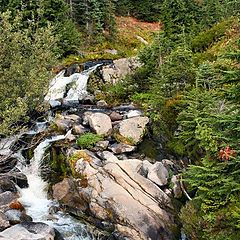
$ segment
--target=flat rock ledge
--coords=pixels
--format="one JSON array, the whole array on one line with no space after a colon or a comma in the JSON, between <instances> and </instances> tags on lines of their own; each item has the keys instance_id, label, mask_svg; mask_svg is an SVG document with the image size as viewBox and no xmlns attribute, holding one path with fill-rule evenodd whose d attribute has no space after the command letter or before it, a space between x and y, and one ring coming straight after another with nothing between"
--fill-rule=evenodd
<instances>
[{"instance_id":1,"label":"flat rock ledge","mask_svg":"<svg viewBox=\"0 0 240 240\"><path fill-rule=\"evenodd\" d=\"M141 174L143 166L143 161L136 159L123 160L121 161L116 158L109 158L105 156L106 160L101 160L95 157L89 157L86 159L82 158L76 161L72 167L74 171L78 173L79 178L75 179L67 178L53 186L53 196L63 204L71 207L78 206L78 209L103 222L109 222L114 225L116 236L120 239L126 238L132 240L169 240L174 239L174 230L176 227L174 220L174 216L169 212L173 212L173 208L170 197L154 182Z\"/></svg>"}]
</instances>

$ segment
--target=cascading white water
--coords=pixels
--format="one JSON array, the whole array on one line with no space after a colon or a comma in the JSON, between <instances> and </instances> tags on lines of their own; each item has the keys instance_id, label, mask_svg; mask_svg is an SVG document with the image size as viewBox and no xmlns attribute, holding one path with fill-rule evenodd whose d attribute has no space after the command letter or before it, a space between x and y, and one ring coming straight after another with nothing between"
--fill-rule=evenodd
<instances>
[{"instance_id":1,"label":"cascading white water","mask_svg":"<svg viewBox=\"0 0 240 240\"><path fill-rule=\"evenodd\" d=\"M50 202L47 198L46 187L47 189L47 183L43 181L40 175L41 171L40 172L40 167L46 150L50 145L51 143L65 138L64 134L56 137L52 137L51 139L47 139L40 143L34 151L34 156L31 160L30 165L22 167L22 172L26 175L28 180L29 186L28 188L24 188L20 190L21 196L20 200L26 207L28 214L32 217L34 221L45 221L48 214L48 210Z\"/></svg>"},{"instance_id":2,"label":"cascading white water","mask_svg":"<svg viewBox=\"0 0 240 240\"><path fill-rule=\"evenodd\" d=\"M80 223L76 220L70 216L62 212L59 212L55 214L49 215L49 209L51 206L55 206L55 203L47 198L47 191L48 183L44 181L41 177L41 164L43 160L45 153L47 149L53 142L61 140L65 138L69 132L65 135L61 135L46 139L38 145L34 151L34 156L31 160L29 165L25 166L19 167L23 173L27 176L29 187L27 188L19 189L20 194L20 198L19 200L24 206L28 215L30 215L33 219L33 221L46 223L57 229L62 235L66 240L87 240L94 239L87 232L84 225Z\"/></svg>"},{"instance_id":3,"label":"cascading white water","mask_svg":"<svg viewBox=\"0 0 240 240\"><path fill-rule=\"evenodd\" d=\"M64 77L64 70L54 77L50 84L49 90L46 96L45 97L45 101L49 102L49 104L53 107L63 104L61 102L62 99L65 104L71 103L75 103L83 99L87 96L87 84L90 74L98 68L102 64L98 64L80 73L75 73L68 77ZM70 89L67 92L67 87L68 83L72 85ZM67 95L65 98L63 96Z\"/></svg>"}]
</instances>

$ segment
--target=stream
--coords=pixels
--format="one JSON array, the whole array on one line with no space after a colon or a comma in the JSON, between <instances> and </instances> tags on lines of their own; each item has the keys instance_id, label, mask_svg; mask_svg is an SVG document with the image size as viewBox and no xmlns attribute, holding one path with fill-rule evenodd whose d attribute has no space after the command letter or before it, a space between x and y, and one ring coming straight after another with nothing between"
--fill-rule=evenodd
<instances>
[{"instance_id":1,"label":"stream","mask_svg":"<svg viewBox=\"0 0 240 240\"><path fill-rule=\"evenodd\" d=\"M162 223L162 218L169 222L172 216L165 215L165 210L158 209L159 203L159 198L164 198L164 202L168 202L169 197L163 190L153 183L145 180L147 176L147 173L142 173L144 177L141 181L142 186L138 189L138 176L134 177L139 170L132 170L140 163L145 162L134 159L142 154L146 156L146 151L150 153L147 157L161 161L164 157L164 154L160 153L156 144L152 144L151 139L146 139L139 146L138 153L127 149L137 149L129 145L123 147L123 154L119 154L119 146L115 139L109 136L105 142L109 145L107 154L107 158L113 159L111 163L118 164L109 172L105 172L106 170L101 162L104 158L98 150L94 153L89 153L94 155L93 160L86 162L80 167L85 167L89 164L90 173L95 172L103 173L98 178L103 180L95 185L99 185L103 183L99 197L108 200L101 200L106 206L109 216L113 215L107 207L116 196L116 210L125 211L124 206L120 206L129 202L130 209L126 210L130 217L128 221L139 221L140 230L143 225L143 233L150 234L148 239L154 240L169 239L165 237L172 236L172 233L163 232L164 238L159 238L159 232L165 225L164 220ZM76 240L124 239L129 239L116 234L106 238L99 229L78 219L65 212L57 201L50 199L48 194L50 183L42 179L42 175L46 163L45 158L52 145L72 137L73 128L64 126L69 130L61 134L54 133L42 138L34 148L33 155L30 160L24 157L20 150L13 155L18 158L17 168L27 177L28 187L24 188L17 187L18 191L20 195L19 202L23 205L27 215L31 216L33 222L40 222L48 225L55 229L60 233L61 237L55 239ZM52 110L47 120L40 122L36 122L34 126L26 133L29 139L48 131L55 117L55 113L54 109L63 109L60 116L69 116L77 110L82 122L84 126L84 117L92 114L101 115L105 115L105 119L110 117L111 113L115 113L116 120L109 120L112 130L112 124L118 124L124 119L143 119L146 123L137 123L136 130L137 132L141 124L145 127L148 121L143 115L143 113L131 105L112 108L103 108L92 105L87 106L81 105L81 101L88 97L87 87L89 76L103 64L99 62L91 65L80 73L74 73L69 76L65 76L65 69L55 76L50 83L48 92L44 99L51 106ZM124 169L123 173L119 172L117 174L124 174L120 178L127 182L122 185L107 185L114 179L119 184L116 176L112 176L108 179L104 180L106 176L111 175L124 161L117 162L123 160L129 161L133 161L133 165L129 162L131 168ZM11 153L11 146L14 142L14 138L10 138L9 142L0 141L0 146L5 143L5 147L0 148L0 155L6 155ZM100 223L108 229L112 229L111 223L110 226L105 220ZM182 231L180 240L188 240ZM155 209L162 216L160 219L156 218ZM140 200L130 199L135 195L139 195ZM149 215L141 216L145 211L149 211ZM131 215L135 212L140 215L137 217ZM0 231L0 239L9 240L9 239L2 237ZM105 126L105 122L100 122L99 125ZM141 202L140 210L136 207ZM148 209L152 208L147 205L152 205L153 212ZM165 171L166 178L166 182L169 177ZM134 126L130 131L134 133ZM145 167L149 166L153 163L148 163ZM123 233L129 229L122 229ZM97 214L99 210L97 205L96 210ZM94 206L95 202L88 204ZM100 163L96 155L101 159ZM84 115L86 111L89 115ZM125 177L129 175L129 180ZM113 198L111 194L116 194ZM123 191L122 194L117 191ZM126 174L129 169L130 173ZM148 187L145 189L144 184ZM160 221L155 223L155 220ZM140 237L135 237L136 240Z\"/></svg>"},{"instance_id":2,"label":"stream","mask_svg":"<svg viewBox=\"0 0 240 240\"><path fill-rule=\"evenodd\" d=\"M31 216L35 222L43 222L57 229L66 240L89 240L94 238L86 231L86 226L75 219L69 215L60 211L53 213L50 212L51 208L57 207L57 203L49 199L47 195L48 183L44 181L41 177L41 166L44 155L46 151L51 145L54 142L65 139L66 135L61 135L48 138L43 141L35 148L33 157L30 161L30 165L23 165L19 164L19 170L26 175L28 180L29 186L28 188L18 188L21 196L19 200L24 206L27 212L27 214Z\"/></svg>"}]
</instances>

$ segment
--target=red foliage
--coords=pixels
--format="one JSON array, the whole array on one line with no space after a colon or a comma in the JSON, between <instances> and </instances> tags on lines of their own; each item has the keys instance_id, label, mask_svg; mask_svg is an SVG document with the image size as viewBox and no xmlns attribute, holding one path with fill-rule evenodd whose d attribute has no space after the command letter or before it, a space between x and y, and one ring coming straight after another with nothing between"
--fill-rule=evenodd
<instances>
[{"instance_id":1,"label":"red foliage","mask_svg":"<svg viewBox=\"0 0 240 240\"><path fill-rule=\"evenodd\" d=\"M14 209L20 210L23 211L24 209L24 208L20 202L16 200L16 201L10 203L9 208Z\"/></svg>"},{"instance_id":2,"label":"red foliage","mask_svg":"<svg viewBox=\"0 0 240 240\"><path fill-rule=\"evenodd\" d=\"M221 149L219 152L219 158L224 161L228 161L231 157L235 157L236 155L236 151L231 149L230 146L228 146L224 149Z\"/></svg>"}]
</instances>

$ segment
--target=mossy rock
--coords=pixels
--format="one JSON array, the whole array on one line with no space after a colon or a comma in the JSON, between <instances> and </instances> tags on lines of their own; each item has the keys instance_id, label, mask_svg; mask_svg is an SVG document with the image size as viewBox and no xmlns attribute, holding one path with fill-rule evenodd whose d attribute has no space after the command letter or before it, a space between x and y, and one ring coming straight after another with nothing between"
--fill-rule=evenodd
<instances>
[{"instance_id":1,"label":"mossy rock","mask_svg":"<svg viewBox=\"0 0 240 240\"><path fill-rule=\"evenodd\" d=\"M68 158L68 162L72 173L74 177L77 177L81 179L86 179L86 177L77 172L76 171L76 164L78 160L87 161L85 162L91 163L92 161L92 157L84 150L76 150L73 154L73 155Z\"/></svg>"}]
</instances>

